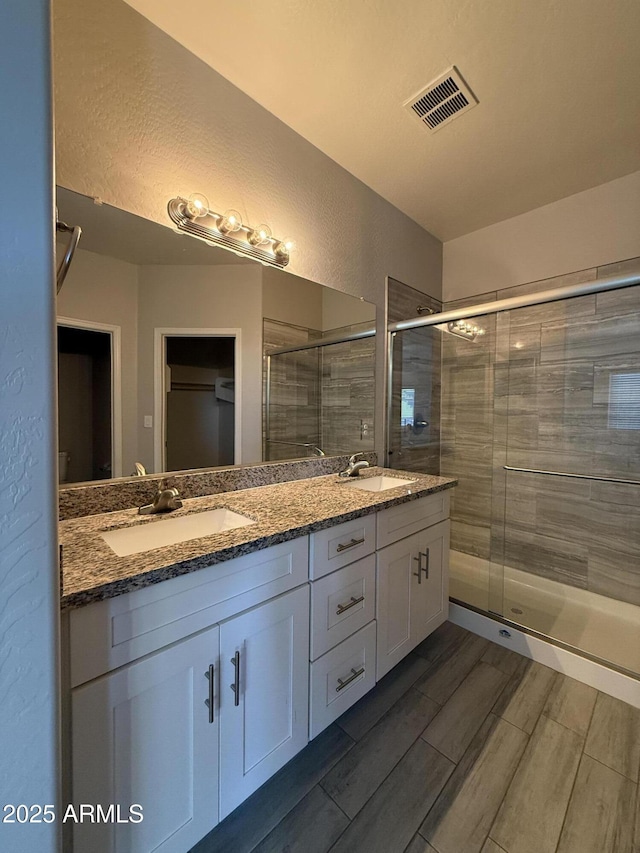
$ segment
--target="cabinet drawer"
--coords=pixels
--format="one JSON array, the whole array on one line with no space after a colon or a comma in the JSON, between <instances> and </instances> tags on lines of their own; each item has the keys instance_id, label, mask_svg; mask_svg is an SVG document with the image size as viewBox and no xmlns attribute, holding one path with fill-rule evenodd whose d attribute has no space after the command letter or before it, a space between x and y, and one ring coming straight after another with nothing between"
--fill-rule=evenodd
<instances>
[{"instance_id":1,"label":"cabinet drawer","mask_svg":"<svg viewBox=\"0 0 640 853\"><path fill-rule=\"evenodd\" d=\"M449 491L441 491L410 502L395 506L377 513L377 545L379 549L448 518L449 514Z\"/></svg>"},{"instance_id":2,"label":"cabinet drawer","mask_svg":"<svg viewBox=\"0 0 640 853\"><path fill-rule=\"evenodd\" d=\"M310 695L310 738L315 737L370 690L375 684L376 623L373 621L338 646L311 664Z\"/></svg>"},{"instance_id":3,"label":"cabinet drawer","mask_svg":"<svg viewBox=\"0 0 640 853\"><path fill-rule=\"evenodd\" d=\"M230 560L120 596L73 610L70 615L71 686L78 685L232 616L308 581L308 542L305 536L297 539Z\"/></svg>"},{"instance_id":4,"label":"cabinet drawer","mask_svg":"<svg viewBox=\"0 0 640 853\"><path fill-rule=\"evenodd\" d=\"M371 554L367 557L311 583L311 661L316 659L357 631L372 620L375 614L375 555Z\"/></svg>"},{"instance_id":5,"label":"cabinet drawer","mask_svg":"<svg viewBox=\"0 0 640 853\"><path fill-rule=\"evenodd\" d=\"M356 561L374 552L375 548L375 514L370 515L340 524L311 534L310 539L310 579L316 579L322 577L346 565Z\"/></svg>"}]
</instances>

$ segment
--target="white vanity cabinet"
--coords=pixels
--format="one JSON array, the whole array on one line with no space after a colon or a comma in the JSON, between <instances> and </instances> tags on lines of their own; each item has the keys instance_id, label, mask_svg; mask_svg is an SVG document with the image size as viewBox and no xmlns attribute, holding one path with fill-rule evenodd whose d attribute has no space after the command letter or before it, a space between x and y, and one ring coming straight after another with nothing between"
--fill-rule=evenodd
<instances>
[{"instance_id":1,"label":"white vanity cabinet","mask_svg":"<svg viewBox=\"0 0 640 853\"><path fill-rule=\"evenodd\" d=\"M220 733L221 739L220 762L220 820L225 817L308 743L308 691L309 591L306 585L223 623L220 628Z\"/></svg>"},{"instance_id":2,"label":"white vanity cabinet","mask_svg":"<svg viewBox=\"0 0 640 853\"><path fill-rule=\"evenodd\" d=\"M310 540L311 596L310 695L309 737L315 737L371 689L375 684L376 627L375 618L375 514L311 534Z\"/></svg>"},{"instance_id":3,"label":"white vanity cabinet","mask_svg":"<svg viewBox=\"0 0 640 853\"><path fill-rule=\"evenodd\" d=\"M121 818L128 817L131 804L142 805L143 821L138 823L85 823L74 825L74 853L185 853L222 819L308 743L309 614L308 537L297 539L73 611L70 615L72 802L121 806Z\"/></svg>"},{"instance_id":4,"label":"white vanity cabinet","mask_svg":"<svg viewBox=\"0 0 640 853\"><path fill-rule=\"evenodd\" d=\"M111 804L120 807L120 820L129 819L129 807L134 804L142 806L143 821L134 823L75 823L73 830L75 852L116 853L185 853L218 822L218 783L219 715L216 707L219 628L215 627L77 688L72 693L73 736L73 803L100 805L106 811ZM211 695L215 704L207 708Z\"/></svg>"},{"instance_id":5,"label":"white vanity cabinet","mask_svg":"<svg viewBox=\"0 0 640 853\"><path fill-rule=\"evenodd\" d=\"M69 679L71 691L71 725L72 803L119 807L120 822L84 822L73 825L74 853L185 853L356 701L448 616L449 498L441 491L338 524L310 534L69 612ZM143 821L132 823L129 808L142 806Z\"/></svg>"},{"instance_id":6,"label":"white vanity cabinet","mask_svg":"<svg viewBox=\"0 0 640 853\"><path fill-rule=\"evenodd\" d=\"M403 518L398 511L402 506L378 513L378 525L384 530L383 542L421 524L424 528L381 548L377 553L377 636L376 677L380 679L448 617L448 563L449 545L448 496L442 492L407 504L413 510Z\"/></svg>"}]
</instances>

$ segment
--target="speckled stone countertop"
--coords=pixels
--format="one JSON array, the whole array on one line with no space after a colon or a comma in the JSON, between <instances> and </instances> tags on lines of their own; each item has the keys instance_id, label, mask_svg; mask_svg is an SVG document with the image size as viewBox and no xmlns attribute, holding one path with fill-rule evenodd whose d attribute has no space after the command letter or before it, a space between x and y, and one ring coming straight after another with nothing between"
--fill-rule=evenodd
<instances>
[{"instance_id":1,"label":"speckled stone countertop","mask_svg":"<svg viewBox=\"0 0 640 853\"><path fill-rule=\"evenodd\" d=\"M456 479L370 467L361 478L384 474L413 480L412 484L377 492L366 491L349 486L353 479L341 478L334 474L200 497L184 501L183 508L164 515L140 516L136 508L71 519L60 523L60 542L62 546L62 609L69 609L109 598L283 542L361 516L455 486ZM255 524L124 557L118 557L100 536L100 532L140 524L161 524L167 519L217 508L226 508L255 520Z\"/></svg>"}]
</instances>

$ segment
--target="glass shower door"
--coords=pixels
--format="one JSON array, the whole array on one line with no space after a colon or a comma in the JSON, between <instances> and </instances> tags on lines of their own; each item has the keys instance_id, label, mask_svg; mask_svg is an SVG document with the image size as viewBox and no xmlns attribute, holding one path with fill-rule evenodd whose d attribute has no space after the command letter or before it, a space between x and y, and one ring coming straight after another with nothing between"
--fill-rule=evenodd
<instances>
[{"instance_id":1,"label":"glass shower door","mask_svg":"<svg viewBox=\"0 0 640 853\"><path fill-rule=\"evenodd\" d=\"M320 388L319 371L320 357L317 347L270 355L266 381L264 455L265 460L272 461L317 455L317 449L320 444Z\"/></svg>"},{"instance_id":2,"label":"glass shower door","mask_svg":"<svg viewBox=\"0 0 640 853\"><path fill-rule=\"evenodd\" d=\"M499 317L508 360L496 405L505 421L503 433L494 428L494 444L504 446L504 502L494 507L493 541L497 550L492 556L504 565L504 616L555 640L634 673L640 673L640 288L634 287L503 312Z\"/></svg>"},{"instance_id":3,"label":"glass shower door","mask_svg":"<svg viewBox=\"0 0 640 853\"><path fill-rule=\"evenodd\" d=\"M435 474L439 474L440 466L441 349L441 331L435 327L423 327L392 333L389 353L390 367L390 380L388 390L388 442L387 446L388 466L398 469Z\"/></svg>"}]
</instances>

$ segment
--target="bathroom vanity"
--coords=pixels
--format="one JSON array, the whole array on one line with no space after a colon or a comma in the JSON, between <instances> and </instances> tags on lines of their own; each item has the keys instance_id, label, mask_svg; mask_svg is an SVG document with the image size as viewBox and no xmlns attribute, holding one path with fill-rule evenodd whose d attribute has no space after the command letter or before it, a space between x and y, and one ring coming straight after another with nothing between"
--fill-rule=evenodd
<instances>
[{"instance_id":1,"label":"bathroom vanity","mask_svg":"<svg viewBox=\"0 0 640 853\"><path fill-rule=\"evenodd\" d=\"M123 823L83 823L74 827L74 850L184 853L315 737L374 686L377 681L448 617L449 489L454 479L371 469L359 478L341 479L334 474L187 500L183 508L165 517L140 518L133 509L69 520L60 525L64 557L64 606L68 610L71 765L74 803L119 804ZM248 521L234 528L149 550L148 531L221 508ZM134 553L118 556L106 541L120 530L148 526ZM125 822L132 804L140 804L144 818L141 822Z\"/></svg>"}]
</instances>

